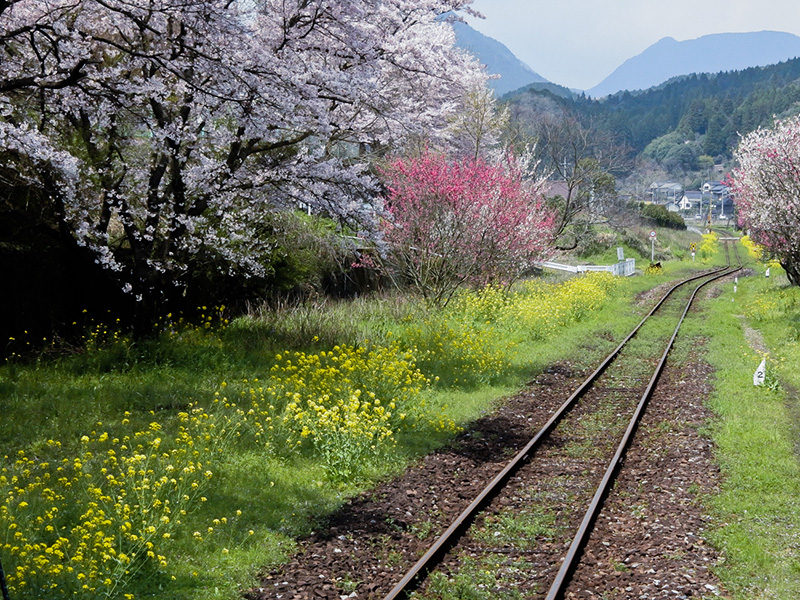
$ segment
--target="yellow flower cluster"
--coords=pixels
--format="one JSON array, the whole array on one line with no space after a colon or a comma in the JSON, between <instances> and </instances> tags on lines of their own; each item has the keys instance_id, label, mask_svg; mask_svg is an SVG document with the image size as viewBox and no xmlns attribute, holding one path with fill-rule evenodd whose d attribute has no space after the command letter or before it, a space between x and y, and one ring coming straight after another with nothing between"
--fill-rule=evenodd
<instances>
[{"instance_id":1,"label":"yellow flower cluster","mask_svg":"<svg viewBox=\"0 0 800 600\"><path fill-rule=\"evenodd\" d=\"M146 429L118 439L100 428L81 438L81 451L77 456L49 461L28 456L23 450L0 471L0 548L10 564L7 583L15 598L33 598L77 595L83 598L117 597L128 581L143 568L160 569L167 565L163 548L181 526L183 518L196 506L213 475L208 465L229 432L199 407L179 415L176 433L168 437L156 421ZM59 454L60 441L50 440L48 446L54 456Z\"/></svg>"},{"instance_id":2,"label":"yellow flower cluster","mask_svg":"<svg viewBox=\"0 0 800 600\"><path fill-rule=\"evenodd\" d=\"M229 324L229 320L226 316L226 309L224 305L211 307L203 306L197 307L197 315L192 321L181 315L174 315L170 312L164 317L159 318L156 324L156 329L169 338L175 340L190 340L197 341L196 336L210 330L224 330Z\"/></svg>"},{"instance_id":3,"label":"yellow flower cluster","mask_svg":"<svg viewBox=\"0 0 800 600\"><path fill-rule=\"evenodd\" d=\"M743 236L740 241L748 251L749 256L760 262L764 262L768 267L775 268L780 268L780 263L775 260L767 260L764 247L754 242L747 236Z\"/></svg>"},{"instance_id":4,"label":"yellow flower cluster","mask_svg":"<svg viewBox=\"0 0 800 600\"><path fill-rule=\"evenodd\" d=\"M648 265L644 270L644 275L649 276L655 276L659 275L663 272L663 268L659 262Z\"/></svg>"},{"instance_id":5,"label":"yellow flower cluster","mask_svg":"<svg viewBox=\"0 0 800 600\"><path fill-rule=\"evenodd\" d=\"M455 297L446 308L411 320L401 335L407 345L414 348L421 369L428 374L438 373L442 383L461 386L477 383L492 383L505 374L514 360L517 346L523 341L546 339L568 324L579 320L600 307L620 280L609 273L590 273L555 285L532 280L520 283L512 290L498 286L491 286L476 292L465 292Z\"/></svg>"},{"instance_id":6,"label":"yellow flower cluster","mask_svg":"<svg viewBox=\"0 0 800 600\"><path fill-rule=\"evenodd\" d=\"M704 261L710 260L719 250L718 241L718 236L713 232L702 235L702 240L698 252L700 259Z\"/></svg>"},{"instance_id":7,"label":"yellow flower cluster","mask_svg":"<svg viewBox=\"0 0 800 600\"><path fill-rule=\"evenodd\" d=\"M741 237L741 243L748 251L749 256L754 259L760 261L763 255L763 247L756 243L751 240L750 237L745 235Z\"/></svg>"},{"instance_id":8,"label":"yellow flower cluster","mask_svg":"<svg viewBox=\"0 0 800 600\"><path fill-rule=\"evenodd\" d=\"M763 293L757 295L744 306L744 313L747 319L754 321L778 321L785 324L787 329L797 328L797 320L795 316L800 308L800 296L797 292L797 288L792 287L785 289L770 289L769 294Z\"/></svg>"},{"instance_id":9,"label":"yellow flower cluster","mask_svg":"<svg viewBox=\"0 0 800 600\"><path fill-rule=\"evenodd\" d=\"M90 353L95 352L103 348L113 346L119 346L126 347L130 345L132 341L130 336L124 334L120 324L120 320L117 318L113 326L103 323L96 323L91 326L83 337L83 344L86 351Z\"/></svg>"},{"instance_id":10,"label":"yellow flower cluster","mask_svg":"<svg viewBox=\"0 0 800 600\"><path fill-rule=\"evenodd\" d=\"M490 383L508 370L515 353L515 341L509 338L502 325L514 301L507 289L499 286L488 286L480 291L464 291L453 298L446 308L435 311L427 311L412 317L400 335L406 345L414 349L421 370L428 374L438 374L440 384L461 386L479 383Z\"/></svg>"},{"instance_id":11,"label":"yellow flower cluster","mask_svg":"<svg viewBox=\"0 0 800 600\"><path fill-rule=\"evenodd\" d=\"M619 283L619 278L607 272L598 272L576 277L554 286L532 281L523 284L519 296L507 318L510 323L516 323L522 334L532 339L545 339L554 335L562 328L585 317L602 306L609 296Z\"/></svg>"},{"instance_id":12,"label":"yellow flower cluster","mask_svg":"<svg viewBox=\"0 0 800 600\"><path fill-rule=\"evenodd\" d=\"M455 424L441 414L429 415L423 393L431 384L416 366L413 352L402 350L396 342L387 346L370 348L336 345L332 350L317 353L289 352L278 354L268 380L262 384L259 380L244 381L237 403L226 396L219 398L226 408L235 410L242 433L251 435L257 443L271 447L293 449L308 445L320 456L332 478L345 478L357 472L367 458L379 456L385 443L394 443L399 432L410 430L422 423L447 430L456 430Z\"/></svg>"},{"instance_id":13,"label":"yellow flower cluster","mask_svg":"<svg viewBox=\"0 0 800 600\"><path fill-rule=\"evenodd\" d=\"M472 323L464 322L452 315L431 315L410 325L402 335L410 345L423 349L418 353L420 368L427 373L439 373L443 383L466 385L478 382L490 383L507 370L514 355L514 343L490 325L478 326Z\"/></svg>"}]
</instances>

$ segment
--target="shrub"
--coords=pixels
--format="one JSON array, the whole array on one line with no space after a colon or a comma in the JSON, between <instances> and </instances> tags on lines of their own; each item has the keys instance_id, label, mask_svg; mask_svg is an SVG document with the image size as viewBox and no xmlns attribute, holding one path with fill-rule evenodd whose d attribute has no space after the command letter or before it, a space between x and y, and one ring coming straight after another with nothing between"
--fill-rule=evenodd
<instances>
[{"instance_id":1,"label":"shrub","mask_svg":"<svg viewBox=\"0 0 800 600\"><path fill-rule=\"evenodd\" d=\"M650 220L658 226L676 229L686 229L686 225L683 218L679 214L668 211L665 206L656 204L641 204L641 216Z\"/></svg>"}]
</instances>

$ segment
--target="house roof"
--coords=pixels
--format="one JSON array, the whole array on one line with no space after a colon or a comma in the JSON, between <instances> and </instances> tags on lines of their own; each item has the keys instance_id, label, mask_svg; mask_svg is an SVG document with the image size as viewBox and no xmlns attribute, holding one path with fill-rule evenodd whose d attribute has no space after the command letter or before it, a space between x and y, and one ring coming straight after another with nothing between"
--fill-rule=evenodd
<instances>
[{"instance_id":1,"label":"house roof","mask_svg":"<svg viewBox=\"0 0 800 600\"><path fill-rule=\"evenodd\" d=\"M672 182L653 182L650 186L650 191L662 191L666 192L681 191L683 190L683 186L678 183Z\"/></svg>"},{"instance_id":2,"label":"house roof","mask_svg":"<svg viewBox=\"0 0 800 600\"><path fill-rule=\"evenodd\" d=\"M703 191L709 191L714 194L720 194L720 195L729 193L729 187L720 181L708 181L703 184Z\"/></svg>"}]
</instances>

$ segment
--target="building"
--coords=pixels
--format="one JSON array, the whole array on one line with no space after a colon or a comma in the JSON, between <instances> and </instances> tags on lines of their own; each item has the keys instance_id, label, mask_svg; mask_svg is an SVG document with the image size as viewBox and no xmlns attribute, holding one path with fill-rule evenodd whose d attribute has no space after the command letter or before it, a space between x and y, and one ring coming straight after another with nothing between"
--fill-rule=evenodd
<instances>
[{"instance_id":1,"label":"building","mask_svg":"<svg viewBox=\"0 0 800 600\"><path fill-rule=\"evenodd\" d=\"M679 201L683 194L683 186L680 184L672 182L655 182L650 185L649 190L652 202L658 204L665 204L671 201L675 202Z\"/></svg>"},{"instance_id":2,"label":"building","mask_svg":"<svg viewBox=\"0 0 800 600\"><path fill-rule=\"evenodd\" d=\"M711 212L713 216L717 216L724 218L732 216L733 212L733 201L730 193L730 189L727 185L720 181L708 181L703 184L702 189L703 199L705 208L702 214L706 214L708 210L708 202L711 202Z\"/></svg>"},{"instance_id":3,"label":"building","mask_svg":"<svg viewBox=\"0 0 800 600\"><path fill-rule=\"evenodd\" d=\"M685 191L679 202L680 210L687 212L699 212L703 196L701 191Z\"/></svg>"}]
</instances>

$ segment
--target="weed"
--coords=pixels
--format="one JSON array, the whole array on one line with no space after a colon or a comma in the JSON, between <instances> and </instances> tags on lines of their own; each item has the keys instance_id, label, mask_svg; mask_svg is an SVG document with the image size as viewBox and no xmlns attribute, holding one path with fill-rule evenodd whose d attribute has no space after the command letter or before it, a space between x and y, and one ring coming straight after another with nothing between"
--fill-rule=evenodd
<instances>
[{"instance_id":1,"label":"weed","mask_svg":"<svg viewBox=\"0 0 800 600\"><path fill-rule=\"evenodd\" d=\"M350 594L356 591L358 587L364 581L355 579L348 573L343 577L337 578L335 583L336 587L345 593Z\"/></svg>"},{"instance_id":2,"label":"weed","mask_svg":"<svg viewBox=\"0 0 800 600\"><path fill-rule=\"evenodd\" d=\"M626 572L630 571L630 567L629 567L624 563L619 561L611 560L611 565L614 571L619 572Z\"/></svg>"},{"instance_id":3,"label":"weed","mask_svg":"<svg viewBox=\"0 0 800 600\"><path fill-rule=\"evenodd\" d=\"M431 521L428 520L413 524L410 529L411 533L418 539L423 540L429 538L434 529L434 525Z\"/></svg>"}]
</instances>

